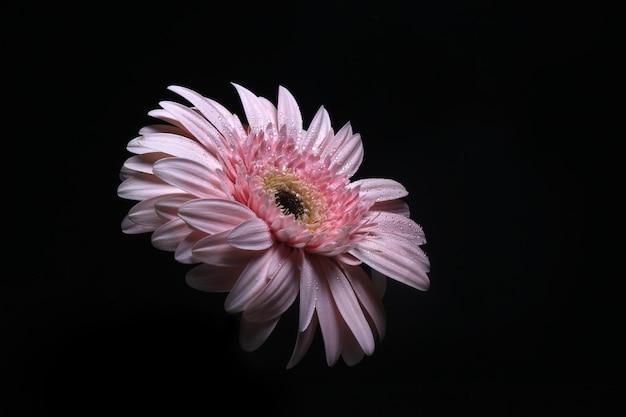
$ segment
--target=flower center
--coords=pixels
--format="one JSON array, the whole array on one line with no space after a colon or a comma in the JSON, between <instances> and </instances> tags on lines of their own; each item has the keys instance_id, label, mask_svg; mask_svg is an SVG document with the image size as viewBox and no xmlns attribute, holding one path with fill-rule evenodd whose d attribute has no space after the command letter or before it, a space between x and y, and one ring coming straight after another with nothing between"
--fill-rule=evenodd
<instances>
[{"instance_id":1,"label":"flower center","mask_svg":"<svg viewBox=\"0 0 626 417\"><path fill-rule=\"evenodd\" d=\"M281 210L284 215L293 215L295 220L310 230L317 228L323 220L324 206L323 199L311 184L301 179L296 175L288 170L274 168L265 173L262 178L262 187L268 195L272 196L277 207Z\"/></svg>"},{"instance_id":2,"label":"flower center","mask_svg":"<svg viewBox=\"0 0 626 417\"><path fill-rule=\"evenodd\" d=\"M288 189L279 189L274 195L277 206L279 206L285 215L293 214L296 219L300 219L305 212L305 208L302 201L297 194L292 191Z\"/></svg>"}]
</instances>

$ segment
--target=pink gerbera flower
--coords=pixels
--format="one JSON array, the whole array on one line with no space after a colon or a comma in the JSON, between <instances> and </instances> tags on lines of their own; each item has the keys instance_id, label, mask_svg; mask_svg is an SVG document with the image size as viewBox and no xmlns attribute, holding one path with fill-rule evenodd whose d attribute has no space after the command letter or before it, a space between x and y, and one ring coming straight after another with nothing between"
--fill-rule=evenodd
<instances>
[{"instance_id":1,"label":"pink gerbera flower","mask_svg":"<svg viewBox=\"0 0 626 417\"><path fill-rule=\"evenodd\" d=\"M124 163L118 193L120 197L137 201L121 224L125 233L152 232L152 242L156 248L173 252L179 262L197 265L186 274L186 281L192 288L212 292L227 292L225 310L241 314L240 341L243 349L250 351L261 346L274 329L282 314L298 299L299 305L299 326L294 351L286 367L297 364L309 348L318 325L321 330L328 365L334 365L341 355L348 365L356 364L366 355L371 355L385 331L385 316L380 293L361 264L366 264L374 271L420 290L428 290L429 260L419 246L426 242L422 228L409 218L408 205L400 199L408 194L402 184L390 179L365 179L350 181L362 162L363 150L361 138L348 123L335 133L325 109L321 106L305 131L298 104L287 89L279 86L277 106L234 83L242 102L247 124L218 103L186 88L175 86L168 88L189 101L190 107L167 100L148 114L165 122L142 128L138 137L129 142L128 150L135 154Z\"/></svg>"}]
</instances>

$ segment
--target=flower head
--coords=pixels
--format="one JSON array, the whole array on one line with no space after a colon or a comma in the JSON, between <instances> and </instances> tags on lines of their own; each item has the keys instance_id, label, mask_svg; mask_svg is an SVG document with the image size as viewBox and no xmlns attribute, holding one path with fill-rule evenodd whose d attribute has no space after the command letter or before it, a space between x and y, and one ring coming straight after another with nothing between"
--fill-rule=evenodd
<instances>
[{"instance_id":1,"label":"flower head","mask_svg":"<svg viewBox=\"0 0 626 417\"><path fill-rule=\"evenodd\" d=\"M168 87L191 104L187 105L166 101L147 114L163 122L140 129L139 136L129 142L127 149L135 155L126 160L121 170L118 196L137 201L121 224L125 233L152 233L152 243L157 248L173 252L177 261L196 265L186 274L186 281L192 288L212 292L226 292L225 309L232 313L241 313L240 340L243 349L251 351L262 345L272 332L283 313L295 302L299 302L299 322L295 348L287 366L291 367L298 363L309 348L318 325L321 330L328 365L333 365L341 357L350 366L374 352L376 342L385 335L385 314L380 295L362 263L381 274L420 290L429 288L429 260L420 247L426 242L422 228L410 219L408 206L401 198L408 194L400 183L390 179L365 179L350 181L362 162L364 152L361 139L348 122L335 133L326 109L320 107L305 131L297 102L287 89L279 86L277 106L234 83L242 103L247 124L215 101L180 86Z\"/></svg>"}]
</instances>

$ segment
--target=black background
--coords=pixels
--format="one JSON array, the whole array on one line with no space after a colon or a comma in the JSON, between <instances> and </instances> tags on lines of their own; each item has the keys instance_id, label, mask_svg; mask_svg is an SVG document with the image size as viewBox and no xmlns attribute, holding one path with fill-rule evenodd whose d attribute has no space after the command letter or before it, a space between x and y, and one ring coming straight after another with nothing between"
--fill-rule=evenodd
<instances>
[{"instance_id":1,"label":"black background","mask_svg":"<svg viewBox=\"0 0 626 417\"><path fill-rule=\"evenodd\" d=\"M474 412L516 416L540 414L601 415L624 407L623 271L611 269L611 259L620 253L608 243L618 223L599 226L618 205L606 197L622 191L609 185L618 172L609 143L621 137L608 128L616 113L610 102L615 92L611 43L618 33L603 2L589 4L469 1L370 4L342 1L274 3L200 2L72 6L25 4L8 8L3 29L5 84L5 242L9 249L1 284L2 378L8 387L1 392L0 407L12 415L118 415L124 412L219 415L249 411L264 415L438 416ZM384 302L388 317L388 333L374 354L355 366L326 367L320 335L295 369L284 370L295 340L295 310L286 315L268 341L257 352L244 353L237 344L238 317L223 312L223 295L197 292L184 284L187 266L176 263L171 254L152 248L148 235L124 236L119 223L133 203L117 198L118 172L129 154L124 147L150 119L146 113L164 99L179 99L165 88L172 83L190 87L243 116L232 81L276 102L278 84L287 87L299 102L306 126L320 105L327 107L336 130L349 120L363 138L366 157L356 177L389 177L406 185L413 218L424 227L431 264L431 290L422 293L390 280Z\"/></svg>"}]
</instances>

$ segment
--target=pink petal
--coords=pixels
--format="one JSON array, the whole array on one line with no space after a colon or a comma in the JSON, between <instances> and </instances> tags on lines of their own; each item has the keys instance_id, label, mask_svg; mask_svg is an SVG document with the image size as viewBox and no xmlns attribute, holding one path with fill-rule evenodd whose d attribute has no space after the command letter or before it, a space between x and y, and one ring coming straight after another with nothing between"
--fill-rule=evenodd
<instances>
[{"instance_id":1,"label":"pink petal","mask_svg":"<svg viewBox=\"0 0 626 417\"><path fill-rule=\"evenodd\" d=\"M299 140L302 133L302 128L303 126L301 114L299 107L295 99L289 91L285 87L279 86L277 110L278 114L278 125L281 127L285 125L287 137L295 140Z\"/></svg>"},{"instance_id":2,"label":"pink petal","mask_svg":"<svg viewBox=\"0 0 626 417\"><path fill-rule=\"evenodd\" d=\"M411 219L399 214L384 212L368 212L365 217L369 220L373 220L376 225L367 230L374 234L392 234L413 243L415 245L422 245L426 243L425 235L421 226L420 226Z\"/></svg>"},{"instance_id":3,"label":"pink petal","mask_svg":"<svg viewBox=\"0 0 626 417\"><path fill-rule=\"evenodd\" d=\"M342 319L333 301L333 298L328 283L325 279L319 279L318 292L316 304L316 310L319 321L320 327L325 348L326 358L328 366L333 366L338 359L341 353L341 336L339 323Z\"/></svg>"},{"instance_id":4,"label":"pink petal","mask_svg":"<svg viewBox=\"0 0 626 417\"><path fill-rule=\"evenodd\" d=\"M386 323L386 317L383 304L381 298L374 285L365 272L362 267L344 266L344 271L348 280L360 303L372 321L377 332L379 339L384 338Z\"/></svg>"},{"instance_id":5,"label":"pink petal","mask_svg":"<svg viewBox=\"0 0 626 417\"><path fill-rule=\"evenodd\" d=\"M119 197L131 200L144 200L163 195L180 193L180 189L164 182L156 176L143 173L138 173L123 181L119 186L117 190Z\"/></svg>"},{"instance_id":6,"label":"pink petal","mask_svg":"<svg viewBox=\"0 0 626 417\"><path fill-rule=\"evenodd\" d=\"M288 369L293 368L302 358L308 350L316 333L317 326L318 322L317 316L315 314L308 326L302 331L298 332L296 341L295 346L290 359L286 367Z\"/></svg>"},{"instance_id":7,"label":"pink petal","mask_svg":"<svg viewBox=\"0 0 626 417\"><path fill-rule=\"evenodd\" d=\"M349 251L349 253L360 259L374 269L391 278L420 290L426 291L429 286L429 279L427 275L429 265L423 253L414 243L390 235L386 236L381 235L366 239L358 243L356 247Z\"/></svg>"},{"instance_id":8,"label":"pink petal","mask_svg":"<svg viewBox=\"0 0 626 417\"><path fill-rule=\"evenodd\" d=\"M243 127L237 118L233 116L230 112L218 103L201 95L194 91L180 86L171 86L167 88L175 92L185 98L199 110L202 114L220 133L212 133L210 142L203 141L203 144L210 149L217 151L225 146L228 147L229 140L238 143L246 136Z\"/></svg>"},{"instance_id":9,"label":"pink petal","mask_svg":"<svg viewBox=\"0 0 626 417\"><path fill-rule=\"evenodd\" d=\"M341 343L342 347L341 355L345 363L349 366L353 366L357 364L362 360L365 355L365 353L359 343L347 327L345 323L340 323L340 327L344 327L340 333L342 337Z\"/></svg>"},{"instance_id":10,"label":"pink petal","mask_svg":"<svg viewBox=\"0 0 626 417\"><path fill-rule=\"evenodd\" d=\"M218 266L229 267L239 266L249 261L256 252L247 251L235 248L228 243L226 239L227 231L219 233L213 234L202 239L196 243L192 249L192 254L198 261Z\"/></svg>"},{"instance_id":11,"label":"pink petal","mask_svg":"<svg viewBox=\"0 0 626 417\"><path fill-rule=\"evenodd\" d=\"M229 312L235 313L243 311L247 306L259 293L268 283L273 278L274 270L280 265L286 261L289 255L288 249L282 245L278 245L267 250L250 259L247 265L225 300L225 309Z\"/></svg>"},{"instance_id":12,"label":"pink petal","mask_svg":"<svg viewBox=\"0 0 626 417\"><path fill-rule=\"evenodd\" d=\"M349 265L358 265L362 264L362 261L347 253L341 253L334 256L334 257L336 261L342 264Z\"/></svg>"},{"instance_id":13,"label":"pink petal","mask_svg":"<svg viewBox=\"0 0 626 417\"><path fill-rule=\"evenodd\" d=\"M214 265L202 264L187 272L185 279L187 284L191 287L200 291L213 292L226 292L230 291L244 268L239 266L235 267L219 267Z\"/></svg>"},{"instance_id":14,"label":"pink petal","mask_svg":"<svg viewBox=\"0 0 626 417\"><path fill-rule=\"evenodd\" d=\"M218 233L231 230L245 221L252 218L256 218L255 213L246 206L234 201L221 199L208 199L197 199L184 204L179 208L179 216L193 227L210 234Z\"/></svg>"},{"instance_id":15,"label":"pink petal","mask_svg":"<svg viewBox=\"0 0 626 417\"><path fill-rule=\"evenodd\" d=\"M266 341L278 322L280 317L275 318L275 319L263 322L253 322L249 321L244 317L241 318L239 339L242 349L249 352L257 349Z\"/></svg>"},{"instance_id":16,"label":"pink petal","mask_svg":"<svg viewBox=\"0 0 626 417\"><path fill-rule=\"evenodd\" d=\"M269 100L263 97L257 97L262 105L265 109L266 113L271 117L268 120L268 124L271 129L271 133L275 135L277 134L277 129L278 125L277 118L277 110L273 103Z\"/></svg>"},{"instance_id":17,"label":"pink petal","mask_svg":"<svg viewBox=\"0 0 626 417\"><path fill-rule=\"evenodd\" d=\"M336 166L338 175L345 175L349 178L357 171L362 162L364 154L363 145L359 134L353 135L349 122L330 140L324 143L322 151L320 155L322 159L330 158L331 166Z\"/></svg>"},{"instance_id":18,"label":"pink petal","mask_svg":"<svg viewBox=\"0 0 626 417\"><path fill-rule=\"evenodd\" d=\"M258 218L253 218L243 222L230 231L227 237L228 242L233 246L240 249L251 250L255 250L255 251L268 249L274 242L272 234L269 227L265 221Z\"/></svg>"},{"instance_id":19,"label":"pink petal","mask_svg":"<svg viewBox=\"0 0 626 417\"><path fill-rule=\"evenodd\" d=\"M203 238L206 237L206 233L199 231L192 231L179 243L175 250L174 256L177 261L181 263L191 264L192 263L198 263L199 261L194 257L193 253L193 249L196 243Z\"/></svg>"},{"instance_id":20,"label":"pink petal","mask_svg":"<svg viewBox=\"0 0 626 417\"><path fill-rule=\"evenodd\" d=\"M154 231L154 227L150 226L140 225L134 222L127 217L126 215L122 221L121 226L123 233L130 234L138 234L150 232Z\"/></svg>"},{"instance_id":21,"label":"pink petal","mask_svg":"<svg viewBox=\"0 0 626 417\"><path fill-rule=\"evenodd\" d=\"M139 139L142 137L140 136L134 138L127 143L126 149L130 152L136 154L144 154L153 151L139 144Z\"/></svg>"},{"instance_id":22,"label":"pink petal","mask_svg":"<svg viewBox=\"0 0 626 417\"><path fill-rule=\"evenodd\" d=\"M334 134L333 142L337 145L341 144L348 140L353 134L351 123L348 122L343 125L341 129ZM337 151L337 146L331 147L325 147L324 151L320 156L325 158L326 157Z\"/></svg>"},{"instance_id":23,"label":"pink petal","mask_svg":"<svg viewBox=\"0 0 626 417\"><path fill-rule=\"evenodd\" d=\"M165 219L169 220L173 218L178 217L178 211L180 207L185 203L193 199L198 198L190 194L172 194L174 195L165 196L157 200L155 204L155 208L158 215Z\"/></svg>"},{"instance_id":24,"label":"pink petal","mask_svg":"<svg viewBox=\"0 0 626 417\"><path fill-rule=\"evenodd\" d=\"M315 256L308 255L303 251L299 254L300 272L300 289L299 312L299 325L298 330L302 332L309 327L310 323L315 311L318 288L318 277L323 275L323 271L315 260Z\"/></svg>"},{"instance_id":25,"label":"pink petal","mask_svg":"<svg viewBox=\"0 0 626 417\"><path fill-rule=\"evenodd\" d=\"M188 193L201 197L227 198L228 197L224 191L221 182L215 173L205 166L199 163L186 159L173 157L162 159L154 164L153 169L154 174L166 182Z\"/></svg>"},{"instance_id":26,"label":"pink petal","mask_svg":"<svg viewBox=\"0 0 626 417\"><path fill-rule=\"evenodd\" d=\"M366 354L371 355L374 351L375 347L375 343L371 329L367 320L364 315L358 300L349 282L342 271L334 261L325 258L321 258L325 260L322 263L336 306L348 327L352 332L361 347Z\"/></svg>"},{"instance_id":27,"label":"pink petal","mask_svg":"<svg viewBox=\"0 0 626 417\"><path fill-rule=\"evenodd\" d=\"M155 210L155 203L162 197L156 196L138 203L129 210L128 217L129 219L138 224L155 228L165 223L165 220L159 216Z\"/></svg>"},{"instance_id":28,"label":"pink petal","mask_svg":"<svg viewBox=\"0 0 626 417\"><path fill-rule=\"evenodd\" d=\"M194 136L172 113L162 108L157 108L159 109L154 109L148 112L149 116L156 118L171 124L174 130L172 133L179 134L186 137L193 138ZM153 133L158 133L157 131Z\"/></svg>"},{"instance_id":29,"label":"pink petal","mask_svg":"<svg viewBox=\"0 0 626 417\"><path fill-rule=\"evenodd\" d=\"M202 143L210 150L211 148L205 145L215 141L215 136L218 135L214 126L194 110L175 102L164 101L159 104L183 127Z\"/></svg>"},{"instance_id":30,"label":"pink petal","mask_svg":"<svg viewBox=\"0 0 626 417\"><path fill-rule=\"evenodd\" d=\"M368 179L363 179L354 181L350 184L350 188L360 187L360 194L362 197L374 202L386 201L404 197L409 194L403 185L391 179L377 179L370 178Z\"/></svg>"},{"instance_id":31,"label":"pink petal","mask_svg":"<svg viewBox=\"0 0 626 417\"><path fill-rule=\"evenodd\" d=\"M396 199L392 200L377 202L370 207L370 211L381 211L393 213L401 215L405 217L410 217L410 212L408 204L404 200Z\"/></svg>"},{"instance_id":32,"label":"pink petal","mask_svg":"<svg viewBox=\"0 0 626 417\"><path fill-rule=\"evenodd\" d=\"M152 168L153 164L157 161L170 155L164 153L158 152L151 152L148 153L137 155L131 157L126 160L123 165L123 168L129 169L137 172L141 172L151 174L153 173Z\"/></svg>"},{"instance_id":33,"label":"pink petal","mask_svg":"<svg viewBox=\"0 0 626 417\"><path fill-rule=\"evenodd\" d=\"M387 282L387 277L383 274L374 269L370 269L371 280L373 285L380 298L382 298L386 292Z\"/></svg>"},{"instance_id":34,"label":"pink petal","mask_svg":"<svg viewBox=\"0 0 626 417\"><path fill-rule=\"evenodd\" d=\"M137 175L137 171L130 169L125 166L122 166L119 173L119 178L123 181L124 181L129 178ZM150 169L150 174L151 172L151 167Z\"/></svg>"},{"instance_id":35,"label":"pink petal","mask_svg":"<svg viewBox=\"0 0 626 417\"><path fill-rule=\"evenodd\" d=\"M185 135L188 133L183 130L178 127L179 126L174 126L170 124L152 124L154 125L143 126L139 131L140 136L145 136L149 134L160 133L170 133L180 135Z\"/></svg>"},{"instance_id":36,"label":"pink petal","mask_svg":"<svg viewBox=\"0 0 626 417\"><path fill-rule=\"evenodd\" d=\"M197 142L193 140L177 134L165 133L155 133L141 137L137 140L138 144L148 150L153 152L155 151L168 154L174 157L178 157L195 161L211 169L216 169L221 168L221 165L215 156L210 153L208 149Z\"/></svg>"},{"instance_id":37,"label":"pink petal","mask_svg":"<svg viewBox=\"0 0 626 417\"><path fill-rule=\"evenodd\" d=\"M243 316L250 321L268 321L280 316L290 307L297 297L299 288L299 273L294 254L286 259L276 274L250 303L245 308Z\"/></svg>"},{"instance_id":38,"label":"pink petal","mask_svg":"<svg viewBox=\"0 0 626 417\"><path fill-rule=\"evenodd\" d=\"M246 119L252 131L256 134L265 129L275 116L272 113L268 112L265 106L256 95L255 95L247 89L238 84L232 83L239 95L246 117Z\"/></svg>"},{"instance_id":39,"label":"pink petal","mask_svg":"<svg viewBox=\"0 0 626 417\"><path fill-rule=\"evenodd\" d=\"M155 230L151 237L151 242L156 248L167 251L175 251L177 247L192 231L185 222L178 218L174 218Z\"/></svg>"},{"instance_id":40,"label":"pink petal","mask_svg":"<svg viewBox=\"0 0 626 417\"><path fill-rule=\"evenodd\" d=\"M316 113L313 118L306 133L303 137L302 143L302 147L311 150L315 155L319 155L320 147L326 139L329 134L333 134L329 115L323 106L321 106Z\"/></svg>"}]
</instances>

